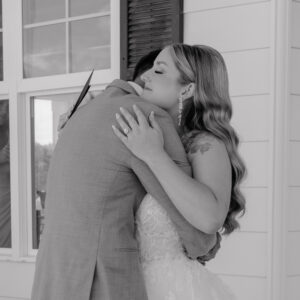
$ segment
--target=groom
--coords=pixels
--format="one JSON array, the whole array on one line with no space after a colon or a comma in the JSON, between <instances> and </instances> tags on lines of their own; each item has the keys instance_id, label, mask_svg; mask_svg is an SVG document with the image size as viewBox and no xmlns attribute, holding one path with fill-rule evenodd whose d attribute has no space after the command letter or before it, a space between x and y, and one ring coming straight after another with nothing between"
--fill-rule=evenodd
<instances>
[{"instance_id":1,"label":"groom","mask_svg":"<svg viewBox=\"0 0 300 300\"><path fill-rule=\"evenodd\" d=\"M153 110L164 134L165 148L169 154L186 172L190 172L184 149L168 114L157 107L145 102L139 96L140 88L135 84L116 79L99 95L75 113L63 129L53 155L49 172L47 189L45 227L37 257L34 283L32 291L32 300L147 300L139 258L139 252L135 234L135 213L146 192L154 196L167 211L178 231L187 254L193 259L206 255L216 242L216 235L206 235L193 228L178 212L154 176L145 164L134 156L119 140L113 133L111 126L115 121L115 115L121 106L131 111L132 105L137 104L147 115Z\"/></svg>"}]
</instances>

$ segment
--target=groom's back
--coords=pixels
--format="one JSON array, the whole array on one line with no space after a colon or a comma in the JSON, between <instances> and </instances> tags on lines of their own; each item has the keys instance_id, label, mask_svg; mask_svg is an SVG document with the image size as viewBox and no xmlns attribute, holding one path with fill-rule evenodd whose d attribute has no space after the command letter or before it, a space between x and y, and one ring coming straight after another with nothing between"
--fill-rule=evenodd
<instances>
[{"instance_id":1,"label":"groom's back","mask_svg":"<svg viewBox=\"0 0 300 300\"><path fill-rule=\"evenodd\" d=\"M64 129L57 144L48 177L46 214L52 226L57 226L58 221L64 222L68 217L77 222L82 222L102 227L104 218L99 218L107 205L112 206L115 201L117 206L114 210L119 217L123 213L128 215L128 210L132 211L131 202L135 202L135 196L145 193L139 181L130 168L130 160L132 155L113 133L111 126L115 121L115 114L124 103L124 101L134 103L131 99L138 98L131 94L126 101L126 96L118 95L106 97L110 91L105 91L102 95L78 111L72 118ZM125 201L117 202L121 197ZM51 223L55 218L55 225ZM58 213L63 214L57 218ZM107 243L111 242L115 243L109 239ZM124 221L128 222L128 217Z\"/></svg>"},{"instance_id":2,"label":"groom's back","mask_svg":"<svg viewBox=\"0 0 300 300\"><path fill-rule=\"evenodd\" d=\"M75 113L64 129L56 146L49 171L47 187L45 227L37 260L35 279L33 290L33 299L53 300L66 299L90 299L90 293L94 297L100 299L146 299L145 292L139 268L137 243L134 236L134 214L138 205L145 193L144 189L130 167L130 162L132 155L113 133L111 126L115 121L115 114L121 106L131 105L140 99L136 96L131 94L126 95L121 89L110 88L101 95ZM55 280L52 274L56 274Z\"/></svg>"}]
</instances>

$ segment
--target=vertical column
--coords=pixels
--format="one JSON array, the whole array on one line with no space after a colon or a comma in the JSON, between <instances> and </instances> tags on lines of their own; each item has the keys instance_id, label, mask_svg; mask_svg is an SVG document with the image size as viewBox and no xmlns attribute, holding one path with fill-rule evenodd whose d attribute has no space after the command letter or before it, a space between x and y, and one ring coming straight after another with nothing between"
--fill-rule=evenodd
<instances>
[{"instance_id":1,"label":"vertical column","mask_svg":"<svg viewBox=\"0 0 300 300\"><path fill-rule=\"evenodd\" d=\"M286 210L287 188L287 161L288 151L287 147L288 131L288 84L289 78L288 74L289 62L289 1L275 0L272 3L273 12L272 29L272 58L273 62L272 67L272 85L271 97L273 100L273 108L271 124L272 128L271 139L272 154L271 159L272 168L270 168L271 174L269 174L271 190L269 210L269 261L268 276L269 290L268 300L280 300L285 299L286 277Z\"/></svg>"}]
</instances>

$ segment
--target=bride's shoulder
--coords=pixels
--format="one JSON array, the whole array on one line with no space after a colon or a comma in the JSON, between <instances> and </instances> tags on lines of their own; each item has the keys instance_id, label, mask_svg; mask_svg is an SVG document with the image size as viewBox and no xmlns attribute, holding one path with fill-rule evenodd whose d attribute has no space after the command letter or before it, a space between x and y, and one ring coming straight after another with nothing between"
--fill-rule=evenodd
<instances>
[{"instance_id":1,"label":"bride's shoulder","mask_svg":"<svg viewBox=\"0 0 300 300\"><path fill-rule=\"evenodd\" d=\"M204 153L212 148L224 148L225 146L223 142L217 137L211 133L206 131L194 130L191 131L186 133L182 136L182 141L184 145L187 154L188 154L189 158L191 158L197 153L199 153L204 154Z\"/></svg>"},{"instance_id":2,"label":"bride's shoulder","mask_svg":"<svg viewBox=\"0 0 300 300\"><path fill-rule=\"evenodd\" d=\"M182 142L184 145L187 153L191 151L192 151L196 150L194 149L197 144L205 142L218 142L220 141L217 137L210 133L206 131L194 130L187 132L182 135Z\"/></svg>"}]
</instances>

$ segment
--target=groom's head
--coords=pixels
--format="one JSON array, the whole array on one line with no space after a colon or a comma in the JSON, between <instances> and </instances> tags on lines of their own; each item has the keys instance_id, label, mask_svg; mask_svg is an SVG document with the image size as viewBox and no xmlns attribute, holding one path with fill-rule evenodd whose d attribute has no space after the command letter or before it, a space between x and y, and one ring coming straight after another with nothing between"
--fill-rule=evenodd
<instances>
[{"instance_id":1,"label":"groom's head","mask_svg":"<svg viewBox=\"0 0 300 300\"><path fill-rule=\"evenodd\" d=\"M132 80L133 81L143 87L144 85L144 81L142 81L140 77L143 73L152 68L154 62L159 53L160 53L161 49L157 49L150 52L141 58L140 59L137 63L135 67L133 75Z\"/></svg>"}]
</instances>

